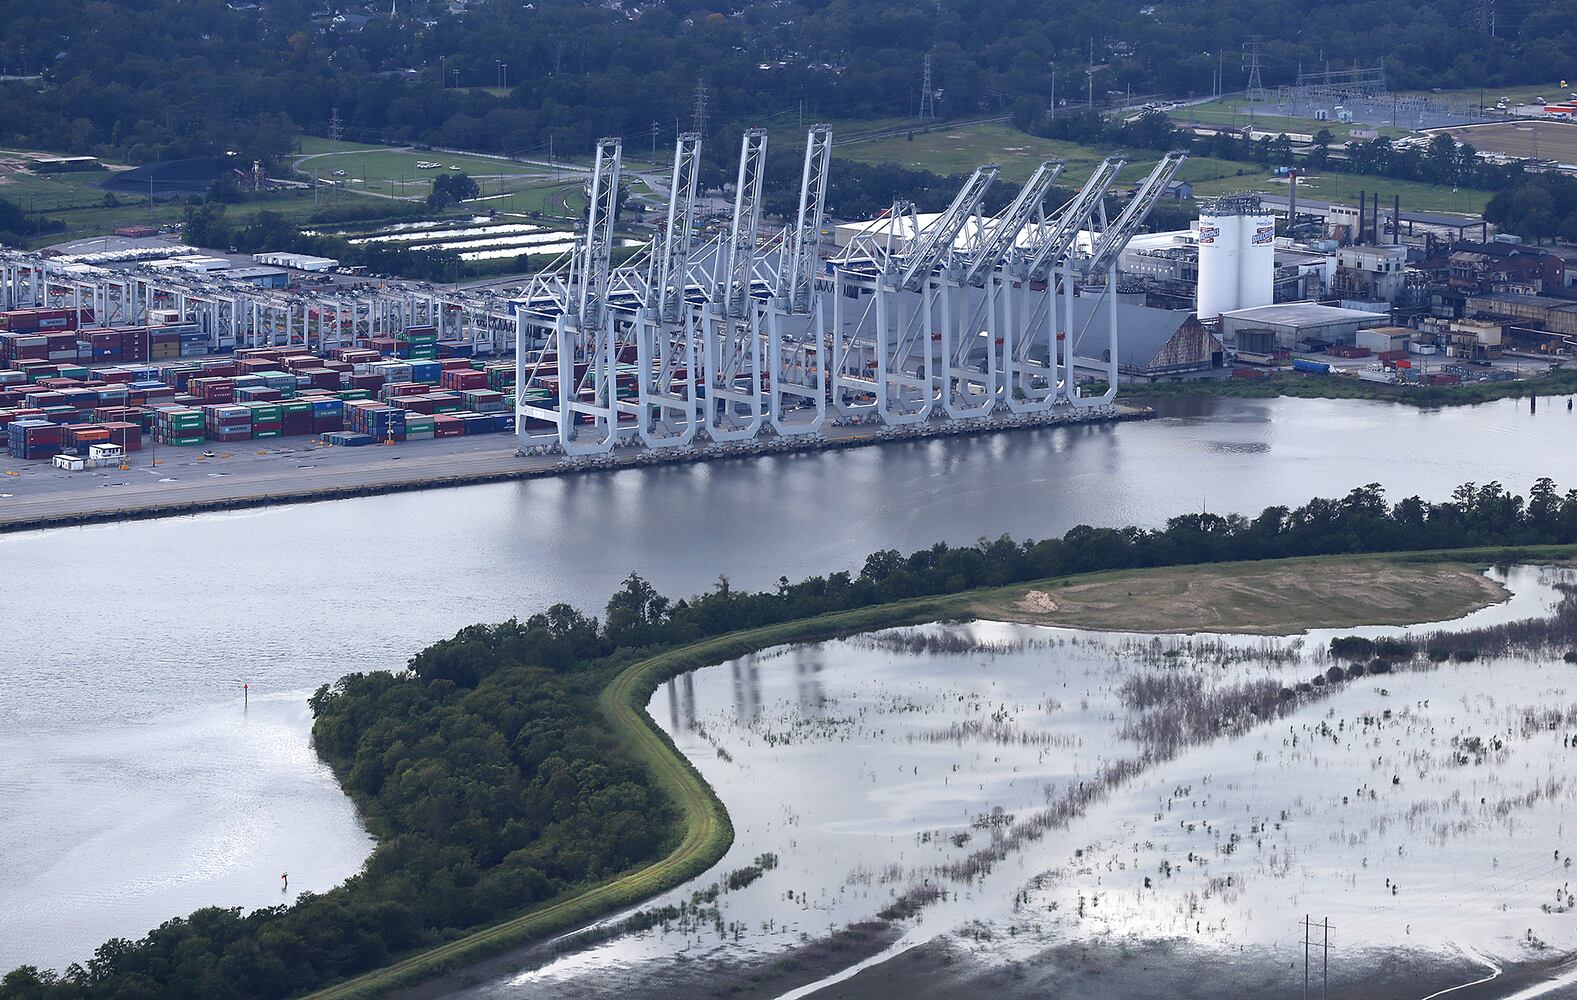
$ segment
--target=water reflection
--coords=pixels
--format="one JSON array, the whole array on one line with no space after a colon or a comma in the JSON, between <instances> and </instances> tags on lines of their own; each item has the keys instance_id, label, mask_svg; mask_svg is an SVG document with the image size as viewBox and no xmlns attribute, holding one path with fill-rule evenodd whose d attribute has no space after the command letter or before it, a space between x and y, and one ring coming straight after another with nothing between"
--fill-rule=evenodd
<instances>
[{"instance_id":1,"label":"water reflection","mask_svg":"<svg viewBox=\"0 0 1577 1000\"><path fill-rule=\"evenodd\" d=\"M695 727L669 732L727 804L737 839L719 866L657 903L682 901L769 851L778 866L744 888L722 891L695 922L642 932L464 992L469 997L685 996L715 982L757 980L764 969L804 969L783 988L825 976L861 958L815 948L841 928L868 921L905 899L928 899L915 919L897 921L885 958L935 939L974 962L949 971L949 985L915 984L917 995L956 995L977 989L1003 969L1062 963L1060 948L1180 940L1232 974L1284 967L1293 958L1284 926L1310 905L1360 933L1369 951L1345 953L1348 975L1378 974L1392 949L1416 949L1455 962L1458 944L1517 961L1527 927L1555 951L1577 948L1577 927L1543 906L1567 872L1548 853L1577 807L1577 785L1559 777L1577 734L1577 709L1543 709L1577 703L1577 680L1532 660L1450 665L1347 682L1273 723L1157 754L1158 728L1134 702L1135 677L1155 686L1199 676L1206 704L1226 706L1241 688L1270 680L1273 690L1328 668L1323 650L1335 634L1397 635L1393 627L1323 630L1295 638L1105 636L1075 631L980 623L897 630L831 643L774 650L695 672ZM1513 599L1450 623L1454 630L1548 614L1569 572L1517 567L1507 578ZM1495 732L1514 752L1454 763L1469 736ZM1449 897L1452 920L1432 916Z\"/></svg>"},{"instance_id":2,"label":"water reflection","mask_svg":"<svg viewBox=\"0 0 1577 1000\"><path fill-rule=\"evenodd\" d=\"M1540 475L1577 487L1576 414L1551 406L1532 414L1515 400L1436 412L1358 401L1169 399L1158 420L1114 426L1059 428L701 465L670 466L0 537L0 565L23 585L6 591L5 642L0 645L0 825L0 900L24 899L34 870L75 870L109 888L145 884L158 869L106 847L128 829L151 842L172 842L212 823L228 782L204 762L254 763L225 731L202 729L181 755L128 750L158 759L165 785L139 769L122 777L130 802L160 801L160 823L104 816L94 795L81 793L76 751L119 754L145 730L180 728L186 713L235 704L243 669L255 698L313 689L348 672L401 668L417 650L472 623L529 614L564 600L595 614L632 568L675 597L711 588L721 572L740 588L770 587L779 579L857 569L870 551L991 537L1044 538L1079 524L1153 526L1184 510L1256 514L1268 504L1296 504L1380 479L1393 499L1414 494L1444 500L1459 483L1497 480L1522 492ZM338 821L306 807L309 769L254 806L279 823L361 836L348 810ZM422 563L420 572L358 576L392 546ZM161 904L127 914L114 932L137 935L175 913ZM738 719L761 716L766 681L742 677ZM312 764L306 720L288 729L292 752ZM679 682L678 712L693 723L700 694ZM8 846L25 839L37 849L23 864ZM74 832L99 823L106 837L81 841Z\"/></svg>"}]
</instances>

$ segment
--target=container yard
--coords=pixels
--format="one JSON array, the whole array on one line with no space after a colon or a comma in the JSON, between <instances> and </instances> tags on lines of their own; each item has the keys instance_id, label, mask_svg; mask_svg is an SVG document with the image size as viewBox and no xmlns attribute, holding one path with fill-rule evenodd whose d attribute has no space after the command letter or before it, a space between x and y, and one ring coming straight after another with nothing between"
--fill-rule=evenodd
<instances>
[{"instance_id":1,"label":"container yard","mask_svg":"<svg viewBox=\"0 0 1577 1000\"><path fill-rule=\"evenodd\" d=\"M207 357L206 335L184 325L112 329L74 328L79 316L72 310L17 310L0 315L7 327L0 338L0 425L12 458L45 461L62 454L85 456L92 444L113 443L130 452L140 450L144 440L176 448L311 436L329 444L387 443L513 431L513 389L515 369L511 362L478 363L438 344L433 327L413 327L373 348L336 348L323 352L284 348L245 348L223 357ZM65 332L36 333L62 324Z\"/></svg>"}]
</instances>

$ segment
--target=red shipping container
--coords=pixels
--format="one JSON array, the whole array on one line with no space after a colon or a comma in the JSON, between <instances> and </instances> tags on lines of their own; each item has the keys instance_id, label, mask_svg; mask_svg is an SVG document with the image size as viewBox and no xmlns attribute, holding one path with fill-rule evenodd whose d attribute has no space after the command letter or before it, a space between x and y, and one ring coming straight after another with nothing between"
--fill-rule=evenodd
<instances>
[{"instance_id":1,"label":"red shipping container","mask_svg":"<svg viewBox=\"0 0 1577 1000\"><path fill-rule=\"evenodd\" d=\"M443 388L453 390L483 389L487 388L487 377L485 373L472 368L446 370L441 374L440 384Z\"/></svg>"}]
</instances>

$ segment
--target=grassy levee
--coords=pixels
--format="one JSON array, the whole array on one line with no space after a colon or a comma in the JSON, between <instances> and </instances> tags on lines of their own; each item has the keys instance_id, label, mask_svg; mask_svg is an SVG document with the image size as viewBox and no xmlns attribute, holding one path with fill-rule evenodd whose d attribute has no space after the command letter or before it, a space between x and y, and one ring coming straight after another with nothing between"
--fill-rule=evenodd
<instances>
[{"instance_id":1,"label":"grassy levee","mask_svg":"<svg viewBox=\"0 0 1577 1000\"><path fill-rule=\"evenodd\" d=\"M682 831L674 848L660 860L584 890L568 893L521 915L407 957L383 968L311 993L312 1000L366 1000L446 974L508 950L587 923L684 883L717 863L733 841L733 830L726 811L707 782L650 717L644 708L660 684L683 673L783 644L828 640L896 626L978 617L1035 588L1050 589L1068 581L1086 582L1142 574L1191 571L1196 565L1101 571L911 599L739 631L661 652L620 667L599 695L599 706L616 736L651 769L657 783L682 810ZM1321 561L1358 558L1409 563L1458 562L1480 567L1524 561L1557 561L1577 558L1577 546L1550 545L1409 551L1200 564L1211 569L1262 568L1268 573L1276 568Z\"/></svg>"},{"instance_id":2,"label":"grassy levee","mask_svg":"<svg viewBox=\"0 0 1577 1000\"><path fill-rule=\"evenodd\" d=\"M716 864L733 841L733 829L723 806L704 779L648 715L644 706L661 683L679 674L783 643L816 641L888 627L937 620L962 605L955 597L923 598L745 630L688 645L636 661L620 670L600 694L599 705L615 734L651 769L657 783L682 810L683 831L677 845L662 859L585 890L566 894L526 913L407 957L383 968L310 993L313 1000L365 1000L442 975L507 950L583 924L683 883Z\"/></svg>"},{"instance_id":3,"label":"grassy levee","mask_svg":"<svg viewBox=\"0 0 1577 1000\"><path fill-rule=\"evenodd\" d=\"M1223 379L1151 384L1125 383L1119 386L1118 398L1135 399L1199 396L1245 398L1285 397L1331 399L1358 399L1404 403L1424 407L1471 405L1507 398L1518 398L1529 395L1570 395L1577 391L1577 369L1563 369L1523 380L1443 386L1423 385L1391 385L1361 381L1356 378L1281 373L1274 379Z\"/></svg>"}]
</instances>

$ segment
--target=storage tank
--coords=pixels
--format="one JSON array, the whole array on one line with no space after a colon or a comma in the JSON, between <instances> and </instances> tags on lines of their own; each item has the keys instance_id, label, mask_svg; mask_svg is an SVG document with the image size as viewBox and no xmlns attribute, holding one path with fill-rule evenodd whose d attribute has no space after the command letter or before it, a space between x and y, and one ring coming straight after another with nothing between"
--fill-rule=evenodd
<instances>
[{"instance_id":1,"label":"storage tank","mask_svg":"<svg viewBox=\"0 0 1577 1000\"><path fill-rule=\"evenodd\" d=\"M1200 319L1214 319L1222 312L1269 304L1274 301L1274 220L1256 195L1228 195L1205 203L1199 219L1198 242L1199 259L1196 310Z\"/></svg>"}]
</instances>

